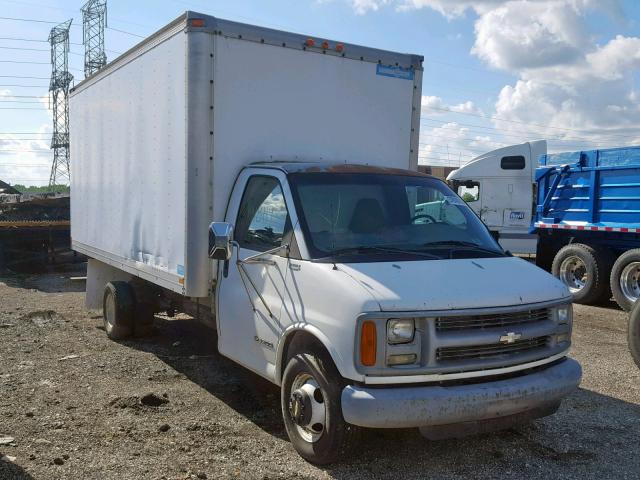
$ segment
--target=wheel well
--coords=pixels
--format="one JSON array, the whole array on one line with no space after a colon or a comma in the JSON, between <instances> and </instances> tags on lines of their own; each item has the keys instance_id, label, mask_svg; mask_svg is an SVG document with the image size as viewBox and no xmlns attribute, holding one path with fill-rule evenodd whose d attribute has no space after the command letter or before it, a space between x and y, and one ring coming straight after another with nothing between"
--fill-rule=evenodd
<instances>
[{"instance_id":1,"label":"wheel well","mask_svg":"<svg viewBox=\"0 0 640 480\"><path fill-rule=\"evenodd\" d=\"M281 357L279 377L281 379L289 359L297 352L303 351L312 352L324 351L331 359L331 355L321 341L315 335L303 330L298 330L293 332L286 337Z\"/></svg>"}]
</instances>

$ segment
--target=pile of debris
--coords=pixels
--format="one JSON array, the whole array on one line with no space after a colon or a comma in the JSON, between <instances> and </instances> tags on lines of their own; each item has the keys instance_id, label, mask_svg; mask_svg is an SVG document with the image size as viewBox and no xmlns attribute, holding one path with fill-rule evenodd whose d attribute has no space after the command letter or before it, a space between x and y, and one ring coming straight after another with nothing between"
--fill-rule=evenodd
<instances>
[{"instance_id":1,"label":"pile of debris","mask_svg":"<svg viewBox=\"0 0 640 480\"><path fill-rule=\"evenodd\" d=\"M0 270L7 268L19 270L26 266L39 268L56 262L61 254L70 253L70 193L21 193L14 188L4 182L0 181Z\"/></svg>"}]
</instances>

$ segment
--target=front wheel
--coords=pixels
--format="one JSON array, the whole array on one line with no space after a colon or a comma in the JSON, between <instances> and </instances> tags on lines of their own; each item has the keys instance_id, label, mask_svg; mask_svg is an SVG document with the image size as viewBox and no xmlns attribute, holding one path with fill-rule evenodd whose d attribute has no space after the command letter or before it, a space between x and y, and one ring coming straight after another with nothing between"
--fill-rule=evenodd
<instances>
[{"instance_id":1,"label":"front wheel","mask_svg":"<svg viewBox=\"0 0 640 480\"><path fill-rule=\"evenodd\" d=\"M329 356L323 353L301 353L293 356L288 363L283 376L281 395L282 412L286 429L291 442L299 454L309 462L317 464L328 464L336 461L346 454L354 443L359 428L347 423L342 416L341 399L343 380Z\"/></svg>"}]
</instances>

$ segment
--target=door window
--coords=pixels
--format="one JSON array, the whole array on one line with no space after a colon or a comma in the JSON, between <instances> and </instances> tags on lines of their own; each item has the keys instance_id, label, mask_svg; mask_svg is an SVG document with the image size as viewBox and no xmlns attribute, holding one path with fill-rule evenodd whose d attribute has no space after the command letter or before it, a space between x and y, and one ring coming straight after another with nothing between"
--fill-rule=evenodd
<instances>
[{"instance_id":1,"label":"door window","mask_svg":"<svg viewBox=\"0 0 640 480\"><path fill-rule=\"evenodd\" d=\"M478 201L480 198L480 188L478 183L467 182L467 183L458 186L457 191L458 195L466 202L469 203Z\"/></svg>"},{"instance_id":2,"label":"door window","mask_svg":"<svg viewBox=\"0 0 640 480\"><path fill-rule=\"evenodd\" d=\"M242 199L235 228L235 237L240 247L261 252L281 246L286 242L291 233L291 224L281 186L277 178L265 176L252 176L247 183Z\"/></svg>"}]
</instances>

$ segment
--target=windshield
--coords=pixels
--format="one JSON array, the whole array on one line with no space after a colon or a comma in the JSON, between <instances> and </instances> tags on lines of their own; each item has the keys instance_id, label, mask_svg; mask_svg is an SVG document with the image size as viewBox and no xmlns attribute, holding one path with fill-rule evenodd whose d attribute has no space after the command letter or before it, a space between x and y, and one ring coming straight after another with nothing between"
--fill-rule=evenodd
<instances>
[{"instance_id":1,"label":"windshield","mask_svg":"<svg viewBox=\"0 0 640 480\"><path fill-rule=\"evenodd\" d=\"M307 246L312 258L333 260L338 256L343 261L389 260L389 256L403 260L415 260L453 258L475 258L505 255L502 250L475 214L444 182L429 177L366 173L293 173L289 177L296 208Z\"/></svg>"}]
</instances>

